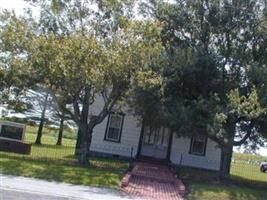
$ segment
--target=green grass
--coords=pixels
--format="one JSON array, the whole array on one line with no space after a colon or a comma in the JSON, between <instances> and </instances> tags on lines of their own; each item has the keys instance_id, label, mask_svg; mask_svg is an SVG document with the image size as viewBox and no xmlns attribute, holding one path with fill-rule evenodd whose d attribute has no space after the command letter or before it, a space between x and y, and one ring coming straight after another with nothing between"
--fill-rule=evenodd
<instances>
[{"instance_id":1,"label":"green grass","mask_svg":"<svg viewBox=\"0 0 267 200\"><path fill-rule=\"evenodd\" d=\"M77 130L75 129L68 128L64 128L63 137L63 138L72 139L76 139L77 135ZM49 127L45 126L43 129L43 134L45 135L49 135L54 137L57 138L58 134L58 129L56 128ZM34 134L34 136L37 132L38 128L38 126L27 125L26 132L29 134Z\"/></svg>"},{"instance_id":2,"label":"green grass","mask_svg":"<svg viewBox=\"0 0 267 200\"><path fill-rule=\"evenodd\" d=\"M178 173L179 177L183 180L189 190L186 196L185 200L265 200L267 195L266 189L263 189L261 184L261 188L257 188L256 182L254 183L250 182L246 182L246 180L235 182L223 183L219 181L217 172L214 172L197 169L185 167L178 169ZM264 184L267 184L267 180L266 178ZM247 168L243 170L248 170Z\"/></svg>"},{"instance_id":3,"label":"green grass","mask_svg":"<svg viewBox=\"0 0 267 200\"><path fill-rule=\"evenodd\" d=\"M179 177L184 181L189 191L188 195L186 197L187 200L253 200L265 200L267 196L267 173L261 173L258 164L249 164L245 161L252 160L257 161L267 159L261 156L257 156L246 154L234 154L236 162L232 164L231 171L231 180L227 184L220 182L217 172L207 171L193 168L185 167L179 168L177 172Z\"/></svg>"},{"instance_id":4,"label":"green grass","mask_svg":"<svg viewBox=\"0 0 267 200\"><path fill-rule=\"evenodd\" d=\"M1 165L0 170L1 173L15 175L20 176L31 177L53 181L65 182L69 183L96 186L115 188L118 187L124 171L117 169L119 168L112 169L112 167L107 168L103 167L93 166L95 167L86 168L70 165L66 165L66 163L55 163L43 162L31 160L17 159L18 158L1 157L0 162Z\"/></svg>"},{"instance_id":5,"label":"green grass","mask_svg":"<svg viewBox=\"0 0 267 200\"><path fill-rule=\"evenodd\" d=\"M234 162L232 162L231 169L231 177L232 179L243 183L250 184L254 186L262 186L267 188L267 173L264 173L260 172L260 162L264 160L267 160L267 157L256 155L248 154L234 153L233 158L234 158Z\"/></svg>"},{"instance_id":6,"label":"green grass","mask_svg":"<svg viewBox=\"0 0 267 200\"><path fill-rule=\"evenodd\" d=\"M246 161L259 161L266 160L266 157L256 155L246 154L236 154L235 152L234 156L235 160L236 161L231 164L231 180L235 181L239 183L244 184L255 187L266 187L267 189L267 173L264 173L260 172L260 167L259 163L255 162L250 163ZM211 181L218 180L218 173L214 172L200 170L193 168L184 167L179 169L178 174L181 178L187 181L193 180L198 181Z\"/></svg>"},{"instance_id":7,"label":"green grass","mask_svg":"<svg viewBox=\"0 0 267 200\"><path fill-rule=\"evenodd\" d=\"M260 172L260 168L259 165L246 164L242 163L232 163L231 170L231 177L233 180L237 180L237 181L249 184L251 184L254 186L265 186L267 189L267 173L264 173Z\"/></svg>"},{"instance_id":8,"label":"green grass","mask_svg":"<svg viewBox=\"0 0 267 200\"><path fill-rule=\"evenodd\" d=\"M267 195L267 191L262 189L258 189L241 186L216 184L215 183L211 184L205 183L191 183L190 186L190 193L186 196L185 200L266 200Z\"/></svg>"},{"instance_id":9,"label":"green grass","mask_svg":"<svg viewBox=\"0 0 267 200\"><path fill-rule=\"evenodd\" d=\"M57 137L50 132L46 132L43 136L43 145L32 145L31 155L23 155L12 153L0 152L0 173L20 176L31 177L53 181L65 182L69 183L114 188L118 188L120 181L129 165L127 162L111 159L95 158L91 158L91 166L86 168L79 166L74 156L75 140L71 139L63 138L63 146L55 146ZM34 131L36 127L27 127L26 142L34 143L36 135Z\"/></svg>"},{"instance_id":10,"label":"green grass","mask_svg":"<svg viewBox=\"0 0 267 200\"><path fill-rule=\"evenodd\" d=\"M258 161L267 160L267 157L263 156L250 154L240 153L234 153L233 158L235 159L233 160L242 161Z\"/></svg>"},{"instance_id":11,"label":"green grass","mask_svg":"<svg viewBox=\"0 0 267 200\"><path fill-rule=\"evenodd\" d=\"M73 158L75 146L75 140L63 138L62 142L63 144L64 145L60 146L55 145L57 140L57 138L49 134L44 134L42 138L43 144L41 145L35 145L34 143L36 136L36 134L28 133L27 131L26 138L25 142L26 141L33 144L32 147L31 157L34 158L39 158L58 159L68 159Z\"/></svg>"}]
</instances>

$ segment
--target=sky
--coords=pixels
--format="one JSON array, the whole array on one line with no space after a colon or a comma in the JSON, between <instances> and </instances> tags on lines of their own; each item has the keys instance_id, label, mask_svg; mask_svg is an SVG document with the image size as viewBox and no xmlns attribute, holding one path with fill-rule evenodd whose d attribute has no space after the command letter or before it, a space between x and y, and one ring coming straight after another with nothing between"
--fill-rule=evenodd
<instances>
[{"instance_id":1,"label":"sky","mask_svg":"<svg viewBox=\"0 0 267 200\"><path fill-rule=\"evenodd\" d=\"M264 155L262 156L267 156L267 147L263 148L261 148L259 152L259 154Z\"/></svg>"},{"instance_id":2,"label":"sky","mask_svg":"<svg viewBox=\"0 0 267 200\"><path fill-rule=\"evenodd\" d=\"M10 10L14 9L17 14L22 14L23 12L23 8L27 7L29 4L26 2L22 0L0 0L0 9L6 9Z\"/></svg>"},{"instance_id":3,"label":"sky","mask_svg":"<svg viewBox=\"0 0 267 200\"><path fill-rule=\"evenodd\" d=\"M19 15L21 15L23 13L23 9L30 6L28 3L22 0L0 0L0 10L4 9L13 10ZM262 148L257 152L262 155L267 156L267 147L263 148ZM38 11L35 7L33 10L33 14L35 15L39 12Z\"/></svg>"}]
</instances>

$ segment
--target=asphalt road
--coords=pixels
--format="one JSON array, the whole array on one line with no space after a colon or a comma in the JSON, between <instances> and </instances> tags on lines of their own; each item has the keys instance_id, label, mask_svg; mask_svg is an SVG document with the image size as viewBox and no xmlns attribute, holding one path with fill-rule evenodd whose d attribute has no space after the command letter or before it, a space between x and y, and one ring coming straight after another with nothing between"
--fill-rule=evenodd
<instances>
[{"instance_id":1,"label":"asphalt road","mask_svg":"<svg viewBox=\"0 0 267 200\"><path fill-rule=\"evenodd\" d=\"M0 174L0 200L107 200L141 200L138 198L133 198L126 196L122 194L118 191L113 189L101 188L79 185L74 185L66 183L52 182L31 178L13 176Z\"/></svg>"},{"instance_id":2,"label":"asphalt road","mask_svg":"<svg viewBox=\"0 0 267 200\"><path fill-rule=\"evenodd\" d=\"M0 200L78 200L78 199L62 197L57 196L53 196L41 194L25 192L18 191L14 190L10 190L0 189Z\"/></svg>"}]
</instances>

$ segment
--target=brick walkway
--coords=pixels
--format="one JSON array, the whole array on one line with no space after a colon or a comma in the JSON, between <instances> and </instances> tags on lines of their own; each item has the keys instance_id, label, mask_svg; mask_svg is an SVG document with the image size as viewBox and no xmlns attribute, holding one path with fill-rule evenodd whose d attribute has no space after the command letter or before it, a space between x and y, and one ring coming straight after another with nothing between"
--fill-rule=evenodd
<instances>
[{"instance_id":1,"label":"brick walkway","mask_svg":"<svg viewBox=\"0 0 267 200\"><path fill-rule=\"evenodd\" d=\"M122 191L127 194L134 197L141 197L146 199L161 200L183 200L183 196L185 192L185 188L182 182L174 176L168 167L163 165L148 164L142 163L137 163L133 169L123 178L122 183Z\"/></svg>"}]
</instances>

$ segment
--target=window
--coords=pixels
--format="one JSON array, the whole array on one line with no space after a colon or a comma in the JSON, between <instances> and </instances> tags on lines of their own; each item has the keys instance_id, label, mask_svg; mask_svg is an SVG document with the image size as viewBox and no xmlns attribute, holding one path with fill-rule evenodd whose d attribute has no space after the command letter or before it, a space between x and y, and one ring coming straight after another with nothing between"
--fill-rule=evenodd
<instances>
[{"instance_id":1,"label":"window","mask_svg":"<svg viewBox=\"0 0 267 200\"><path fill-rule=\"evenodd\" d=\"M153 140L155 140L155 136L156 132L154 129L153 131L151 127L145 127L144 132L144 144L149 145L153 145L155 141Z\"/></svg>"},{"instance_id":2,"label":"window","mask_svg":"<svg viewBox=\"0 0 267 200\"><path fill-rule=\"evenodd\" d=\"M206 149L207 137L202 135L196 135L198 136L193 136L191 140L190 152L189 153L191 154L203 156L205 155Z\"/></svg>"},{"instance_id":3,"label":"window","mask_svg":"<svg viewBox=\"0 0 267 200\"><path fill-rule=\"evenodd\" d=\"M124 117L124 115L123 114L111 113L108 118L107 126L105 136L105 140L116 142L120 142L120 138L122 130L123 123Z\"/></svg>"},{"instance_id":4,"label":"window","mask_svg":"<svg viewBox=\"0 0 267 200\"><path fill-rule=\"evenodd\" d=\"M167 146L169 141L169 131L168 129L163 127L159 128L153 129L150 127L145 127L144 130L144 144L149 145L154 145Z\"/></svg>"}]
</instances>

